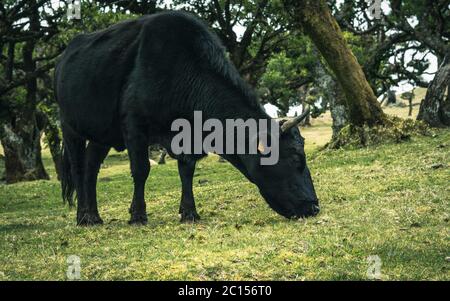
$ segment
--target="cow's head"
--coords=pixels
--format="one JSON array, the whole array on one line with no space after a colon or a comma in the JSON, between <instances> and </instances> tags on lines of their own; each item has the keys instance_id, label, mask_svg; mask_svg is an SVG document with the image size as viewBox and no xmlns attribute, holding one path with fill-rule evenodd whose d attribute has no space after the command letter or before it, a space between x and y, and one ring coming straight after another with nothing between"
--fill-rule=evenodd
<instances>
[{"instance_id":1,"label":"cow's head","mask_svg":"<svg viewBox=\"0 0 450 301\"><path fill-rule=\"evenodd\" d=\"M304 139L299 133L298 125L306 116L310 112L305 113L291 120L280 122L279 149L279 159L277 163L273 165L261 165L259 160L248 157L244 164L246 168L246 175L251 181L257 185L262 195L269 205L278 213L288 218L293 218L313 216L318 214L319 210L319 206L311 175L306 162L306 158L304 150Z\"/></svg>"}]
</instances>

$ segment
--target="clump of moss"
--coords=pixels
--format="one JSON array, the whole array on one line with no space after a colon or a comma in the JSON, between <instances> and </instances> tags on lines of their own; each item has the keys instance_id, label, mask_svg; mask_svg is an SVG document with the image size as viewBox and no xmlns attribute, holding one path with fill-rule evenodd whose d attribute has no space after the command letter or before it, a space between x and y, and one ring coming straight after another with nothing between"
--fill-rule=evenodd
<instances>
[{"instance_id":1,"label":"clump of moss","mask_svg":"<svg viewBox=\"0 0 450 301\"><path fill-rule=\"evenodd\" d=\"M384 125L370 127L366 125L362 126L347 125L333 138L331 142L326 145L325 148L334 149L345 147L355 148L376 145L383 143L398 143L409 140L412 135L429 135L433 134L431 130L424 122L410 119L404 119L394 116L388 116Z\"/></svg>"}]
</instances>

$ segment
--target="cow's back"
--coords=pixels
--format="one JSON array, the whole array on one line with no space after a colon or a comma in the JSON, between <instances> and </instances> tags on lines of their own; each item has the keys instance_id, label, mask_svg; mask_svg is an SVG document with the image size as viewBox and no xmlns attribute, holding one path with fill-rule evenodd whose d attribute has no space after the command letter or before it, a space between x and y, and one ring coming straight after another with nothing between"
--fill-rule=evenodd
<instances>
[{"instance_id":1,"label":"cow's back","mask_svg":"<svg viewBox=\"0 0 450 301\"><path fill-rule=\"evenodd\" d=\"M114 144L121 143L118 112L122 90L134 65L138 43L138 37L144 20L138 19L117 24L104 30L88 34L83 34L74 38L68 46L58 64L55 75L57 100L60 107L61 120L66 130L71 130L87 139L115 146Z\"/></svg>"},{"instance_id":2,"label":"cow's back","mask_svg":"<svg viewBox=\"0 0 450 301\"><path fill-rule=\"evenodd\" d=\"M220 79L221 85L213 88L223 87L234 91L237 99L243 99L242 106L249 106L256 110L259 109L259 103L243 81L234 67L226 57L224 48L217 37L211 32L204 23L190 14L179 12L164 12L117 24L105 30L76 37L67 48L57 68L56 80L57 96L61 109L62 122L84 138L119 148L123 144L120 126L121 118L128 114L138 114L139 118L160 128L170 129L170 122L176 118L190 118L194 109L199 110L209 106L210 99L201 99L201 89L211 89L214 84L209 79Z\"/></svg>"}]
</instances>

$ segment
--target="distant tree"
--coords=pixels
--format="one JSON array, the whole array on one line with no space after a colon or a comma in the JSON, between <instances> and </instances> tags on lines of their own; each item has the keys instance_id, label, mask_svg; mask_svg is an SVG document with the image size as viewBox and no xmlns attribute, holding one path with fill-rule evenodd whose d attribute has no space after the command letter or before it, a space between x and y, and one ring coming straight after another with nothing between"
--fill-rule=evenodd
<instances>
[{"instance_id":1,"label":"distant tree","mask_svg":"<svg viewBox=\"0 0 450 301\"><path fill-rule=\"evenodd\" d=\"M306 99L306 93L302 93L301 89L314 81L304 61L301 60L301 56L297 57L287 57L286 52L281 52L270 59L266 71L262 76L258 85L261 98L264 103L269 103L276 106L279 111L279 116L286 116L290 108L302 104Z\"/></svg>"},{"instance_id":2,"label":"distant tree","mask_svg":"<svg viewBox=\"0 0 450 301\"><path fill-rule=\"evenodd\" d=\"M408 101L409 109L408 116L412 116L413 107L413 103L414 95L415 97L414 91L410 91L412 92L405 92L401 94L401 99L406 100Z\"/></svg>"}]
</instances>

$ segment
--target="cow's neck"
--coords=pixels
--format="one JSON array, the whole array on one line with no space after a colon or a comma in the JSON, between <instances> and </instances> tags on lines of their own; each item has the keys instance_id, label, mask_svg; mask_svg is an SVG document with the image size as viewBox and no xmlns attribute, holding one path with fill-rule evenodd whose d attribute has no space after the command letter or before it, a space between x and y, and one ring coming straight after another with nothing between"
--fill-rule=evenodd
<instances>
[{"instance_id":1,"label":"cow's neck","mask_svg":"<svg viewBox=\"0 0 450 301\"><path fill-rule=\"evenodd\" d=\"M225 129L225 119L241 119L245 120L252 119L256 120L257 125L259 120L266 120L267 123L271 120L270 116L265 112L261 106L255 106L241 95L233 91L222 90L224 92L208 96L212 101L202 109L204 117L204 121L208 118L215 118L221 120L223 123ZM251 165L254 160L259 160L259 155L237 154L236 152L233 154L225 154L221 156L227 160L245 176L249 181L254 182L249 171ZM266 125L270 128L269 124Z\"/></svg>"},{"instance_id":2,"label":"cow's neck","mask_svg":"<svg viewBox=\"0 0 450 301\"><path fill-rule=\"evenodd\" d=\"M242 119L244 120L253 119L257 120L262 119L271 119L264 111L262 107L257 105L252 101L248 99L246 95L238 91L229 89L230 88L218 86L218 88L207 91L204 93L205 101L197 102L196 109L202 111L204 118L215 118L220 120L233 119Z\"/></svg>"}]
</instances>

